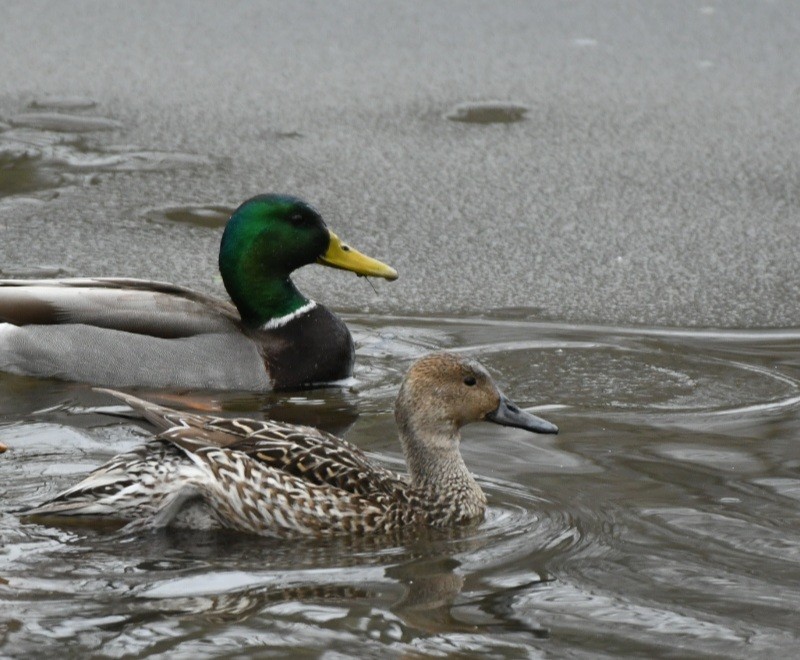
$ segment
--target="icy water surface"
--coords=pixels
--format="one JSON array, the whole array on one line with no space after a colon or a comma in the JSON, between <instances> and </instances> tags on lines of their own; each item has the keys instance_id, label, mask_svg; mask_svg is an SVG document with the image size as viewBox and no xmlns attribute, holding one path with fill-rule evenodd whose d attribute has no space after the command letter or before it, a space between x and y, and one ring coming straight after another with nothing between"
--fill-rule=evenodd
<instances>
[{"instance_id":1,"label":"icy water surface","mask_svg":"<svg viewBox=\"0 0 800 660\"><path fill-rule=\"evenodd\" d=\"M484 424L466 429L463 454L489 496L490 512L480 527L455 533L418 533L380 545L362 541L281 542L230 535L170 531L121 539L105 530L61 529L20 522L10 509L47 498L114 454L141 442L146 432L132 423L99 415L97 409L115 404L84 386L0 376L0 441L10 448L0 459L3 502L0 565L0 656L23 657L68 647L71 653L130 657L154 653L201 657L248 653L317 657L325 652L362 656L460 653L470 657L673 655L744 657L786 657L797 645L797 611L800 606L800 532L796 514L800 490L798 330L748 332L565 326L528 320L526 310L506 310L489 318L432 318L349 316L360 356L355 383L348 389L270 396L193 394L198 402L240 414L309 420L341 434L400 470L403 462L395 439L391 409L398 381L411 359L431 349L450 348L479 356L514 400L559 424L559 436L537 436Z\"/></svg>"}]
</instances>

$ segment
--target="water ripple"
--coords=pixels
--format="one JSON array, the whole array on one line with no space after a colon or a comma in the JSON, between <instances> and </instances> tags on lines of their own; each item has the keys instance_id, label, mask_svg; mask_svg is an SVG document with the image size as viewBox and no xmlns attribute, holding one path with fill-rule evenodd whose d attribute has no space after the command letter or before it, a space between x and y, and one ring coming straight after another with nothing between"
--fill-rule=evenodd
<instances>
[{"instance_id":1,"label":"water ripple","mask_svg":"<svg viewBox=\"0 0 800 660\"><path fill-rule=\"evenodd\" d=\"M776 344L791 346L800 344L800 329L746 331L640 328L563 324L469 318L465 319L425 319L425 326L430 323L439 328L450 328L452 332L440 337L440 347L476 355L503 377L512 392L526 391L533 376L536 383L535 404L555 404L567 410L580 408L605 417L623 417L635 422L645 415L684 421L687 415L725 415L733 417L796 406L800 401L800 383L795 372L779 369L773 364L758 364L759 346L773 351ZM383 322L419 324L423 318L384 317ZM522 362L529 370L523 373L516 366ZM415 356L425 352L424 347L416 347ZM367 322L366 317L357 317L358 321Z\"/></svg>"},{"instance_id":2,"label":"water ripple","mask_svg":"<svg viewBox=\"0 0 800 660\"><path fill-rule=\"evenodd\" d=\"M393 468L403 465L392 418L392 400L407 364L421 353L454 347L480 357L519 404L546 412L563 432L547 439L485 424L466 428L461 451L488 497L489 509L482 525L450 532L429 531L384 541L277 542L227 534L173 530L121 539L103 530L50 528L22 523L8 512L0 512L0 610L13 613L0 628L0 653L22 656L62 650L66 643L88 655L167 653L185 655L311 652L347 655L475 654L522 657L569 648L590 657L600 648L654 657L678 653L732 657L779 657L797 645L795 613L800 605L800 541L795 522L800 476L797 430L800 423L800 330L733 331L575 326L506 319L419 319L349 316L359 354L355 380L343 389L268 395L193 393L219 409L319 423L336 429ZM142 441L143 433L129 424L113 425L96 413L108 400L82 386L0 376L0 441L10 447L0 458L2 498L11 507L49 496L112 455Z\"/></svg>"}]
</instances>

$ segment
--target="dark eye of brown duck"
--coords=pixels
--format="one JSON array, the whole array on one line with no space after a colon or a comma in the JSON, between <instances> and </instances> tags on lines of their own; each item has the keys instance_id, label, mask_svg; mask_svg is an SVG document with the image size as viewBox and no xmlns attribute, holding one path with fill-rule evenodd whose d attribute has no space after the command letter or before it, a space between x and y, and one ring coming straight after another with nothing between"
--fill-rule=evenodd
<instances>
[{"instance_id":1,"label":"dark eye of brown duck","mask_svg":"<svg viewBox=\"0 0 800 660\"><path fill-rule=\"evenodd\" d=\"M476 385L476 378L473 376L467 376L463 378L463 383L468 386L472 387L472 386Z\"/></svg>"}]
</instances>

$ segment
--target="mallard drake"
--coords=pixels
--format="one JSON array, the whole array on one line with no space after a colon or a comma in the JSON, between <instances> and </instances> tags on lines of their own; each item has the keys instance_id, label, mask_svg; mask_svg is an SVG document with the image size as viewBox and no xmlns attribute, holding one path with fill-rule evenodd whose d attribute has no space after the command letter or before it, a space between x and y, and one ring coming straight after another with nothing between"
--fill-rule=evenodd
<instances>
[{"instance_id":1,"label":"mallard drake","mask_svg":"<svg viewBox=\"0 0 800 660\"><path fill-rule=\"evenodd\" d=\"M330 231L317 211L298 198L282 195L262 195L249 199L236 209L226 226L220 245L219 270L233 304L182 287L145 280L116 278L42 280L0 280L0 371L119 387L234 389L256 391L294 388L327 383L351 376L354 359L353 341L345 324L324 306L306 298L294 285L289 274L303 265L316 263L394 281L396 270L351 248Z\"/></svg>"},{"instance_id":2,"label":"mallard drake","mask_svg":"<svg viewBox=\"0 0 800 660\"><path fill-rule=\"evenodd\" d=\"M310 427L247 419L234 419L179 412L122 393L106 390L137 410L164 432L142 447L118 456L51 500L25 513L29 516L66 519L104 518L128 522L129 528L192 524L201 508L216 526L267 536L391 533L413 526L449 527L481 520L487 500L460 455L460 427L473 422L486 421L539 433L557 433L554 425L518 408L502 394L485 368L473 359L447 353L437 353L422 358L413 364L401 384L394 413L409 474L401 476L371 461L359 448L337 437Z\"/></svg>"}]
</instances>

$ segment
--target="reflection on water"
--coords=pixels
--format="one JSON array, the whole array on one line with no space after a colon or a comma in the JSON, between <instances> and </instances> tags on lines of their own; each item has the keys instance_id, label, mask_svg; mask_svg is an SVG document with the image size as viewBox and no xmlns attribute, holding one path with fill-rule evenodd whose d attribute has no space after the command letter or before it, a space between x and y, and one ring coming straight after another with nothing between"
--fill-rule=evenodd
<instances>
[{"instance_id":1,"label":"reflection on water","mask_svg":"<svg viewBox=\"0 0 800 660\"><path fill-rule=\"evenodd\" d=\"M449 348L479 355L517 402L534 410L545 407L562 432L553 439L481 424L466 429L463 453L488 496L490 509L482 525L454 532L420 532L382 542L344 540L279 542L227 534L171 530L123 539L103 530L57 528L21 523L10 510L49 496L112 455L140 443L147 433L137 424L97 413L123 410L87 386L0 375L0 441L10 449L0 456L0 493L5 504L0 523L0 655L23 656L62 646L108 655L170 653L213 655L270 652L318 654L324 649L347 655L468 653L514 656L555 653L666 655L783 656L796 645L796 614L800 601L800 531L796 514L800 488L798 330L759 332L667 331L540 324L510 313L502 319L349 317L360 357L354 382L348 388L259 396L242 393L147 393L169 404L311 422L342 434L395 467L403 466L392 420L393 397L401 376L413 358L432 349Z\"/></svg>"}]
</instances>

